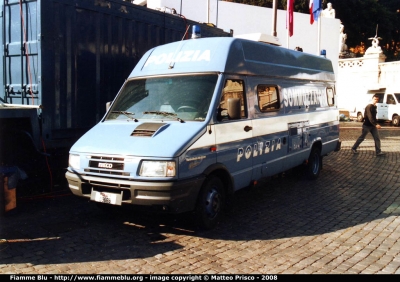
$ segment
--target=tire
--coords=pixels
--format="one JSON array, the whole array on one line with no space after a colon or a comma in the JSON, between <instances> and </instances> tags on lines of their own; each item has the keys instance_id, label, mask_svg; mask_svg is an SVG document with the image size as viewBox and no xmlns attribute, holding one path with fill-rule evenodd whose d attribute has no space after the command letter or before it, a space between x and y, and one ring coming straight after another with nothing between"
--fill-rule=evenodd
<instances>
[{"instance_id":1,"label":"tire","mask_svg":"<svg viewBox=\"0 0 400 282\"><path fill-rule=\"evenodd\" d=\"M358 122L362 122L363 121L363 117L362 113L358 113L357 116L357 120Z\"/></svg>"},{"instance_id":2,"label":"tire","mask_svg":"<svg viewBox=\"0 0 400 282\"><path fill-rule=\"evenodd\" d=\"M320 151L320 149L316 147L313 147L310 154L307 165L306 170L306 175L309 180L313 180L317 179L319 175L322 168L322 159Z\"/></svg>"},{"instance_id":3,"label":"tire","mask_svg":"<svg viewBox=\"0 0 400 282\"><path fill-rule=\"evenodd\" d=\"M198 225L202 228L209 230L214 228L219 222L222 216L223 211L225 206L225 193L224 186L220 178L212 176L206 180L201 189L198 198L196 208L196 218Z\"/></svg>"},{"instance_id":4,"label":"tire","mask_svg":"<svg viewBox=\"0 0 400 282\"><path fill-rule=\"evenodd\" d=\"M398 116L393 116L392 121L392 125L397 127L400 126L400 117Z\"/></svg>"}]
</instances>

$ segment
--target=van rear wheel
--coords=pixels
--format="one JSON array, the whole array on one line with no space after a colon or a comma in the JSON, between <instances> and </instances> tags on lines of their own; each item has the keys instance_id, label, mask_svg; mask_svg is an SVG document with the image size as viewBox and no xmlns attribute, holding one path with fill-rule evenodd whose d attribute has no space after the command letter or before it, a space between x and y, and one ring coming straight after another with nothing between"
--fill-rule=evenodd
<instances>
[{"instance_id":1,"label":"van rear wheel","mask_svg":"<svg viewBox=\"0 0 400 282\"><path fill-rule=\"evenodd\" d=\"M316 147L313 147L311 151L308 161L306 170L306 174L308 179L313 180L317 179L320 173L322 166L322 159L320 151L320 149Z\"/></svg>"},{"instance_id":2,"label":"van rear wheel","mask_svg":"<svg viewBox=\"0 0 400 282\"><path fill-rule=\"evenodd\" d=\"M218 223L220 221L225 204L225 199L224 186L222 182L217 176L212 176L206 180L201 189L198 199L196 209L196 216L199 226L205 229L213 229Z\"/></svg>"}]
</instances>

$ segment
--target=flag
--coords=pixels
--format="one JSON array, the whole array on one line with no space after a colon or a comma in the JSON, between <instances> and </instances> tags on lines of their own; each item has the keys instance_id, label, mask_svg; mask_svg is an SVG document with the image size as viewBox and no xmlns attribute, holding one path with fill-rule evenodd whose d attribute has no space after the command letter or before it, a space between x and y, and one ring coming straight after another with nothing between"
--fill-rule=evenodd
<instances>
[{"instance_id":1,"label":"flag","mask_svg":"<svg viewBox=\"0 0 400 282\"><path fill-rule=\"evenodd\" d=\"M310 24L313 24L314 23L313 10L313 0L310 0L309 3L310 20Z\"/></svg>"},{"instance_id":2,"label":"flag","mask_svg":"<svg viewBox=\"0 0 400 282\"><path fill-rule=\"evenodd\" d=\"M313 1L312 7L313 21L318 21L318 19L320 15L322 8L321 0L313 0L312 3ZM310 4L311 6L311 3ZM311 23L311 20L310 21Z\"/></svg>"},{"instance_id":3,"label":"flag","mask_svg":"<svg viewBox=\"0 0 400 282\"><path fill-rule=\"evenodd\" d=\"M286 27L288 30L289 37L293 35L293 28L294 4L294 0L288 0L287 3L287 23Z\"/></svg>"}]
</instances>

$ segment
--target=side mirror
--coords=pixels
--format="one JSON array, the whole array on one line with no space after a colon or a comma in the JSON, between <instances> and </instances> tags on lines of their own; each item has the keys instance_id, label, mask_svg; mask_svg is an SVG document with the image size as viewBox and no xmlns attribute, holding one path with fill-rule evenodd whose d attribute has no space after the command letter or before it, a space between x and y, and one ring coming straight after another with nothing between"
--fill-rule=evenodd
<instances>
[{"instance_id":1,"label":"side mirror","mask_svg":"<svg viewBox=\"0 0 400 282\"><path fill-rule=\"evenodd\" d=\"M238 98L229 98L227 102L228 102L228 113L229 119L240 119L241 117L241 110L240 99Z\"/></svg>"},{"instance_id":2,"label":"side mirror","mask_svg":"<svg viewBox=\"0 0 400 282\"><path fill-rule=\"evenodd\" d=\"M106 113L110 107L112 102L107 102L106 105Z\"/></svg>"}]
</instances>

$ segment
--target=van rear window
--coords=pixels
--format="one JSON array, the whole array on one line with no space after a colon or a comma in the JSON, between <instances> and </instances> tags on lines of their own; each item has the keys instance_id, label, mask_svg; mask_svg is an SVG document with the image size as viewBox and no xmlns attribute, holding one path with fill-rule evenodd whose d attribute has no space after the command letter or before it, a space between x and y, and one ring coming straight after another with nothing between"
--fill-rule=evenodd
<instances>
[{"instance_id":1,"label":"van rear window","mask_svg":"<svg viewBox=\"0 0 400 282\"><path fill-rule=\"evenodd\" d=\"M257 88L258 105L261 112L266 112L270 111L279 110L280 108L280 102L278 89L276 86L270 85L258 85Z\"/></svg>"}]
</instances>

